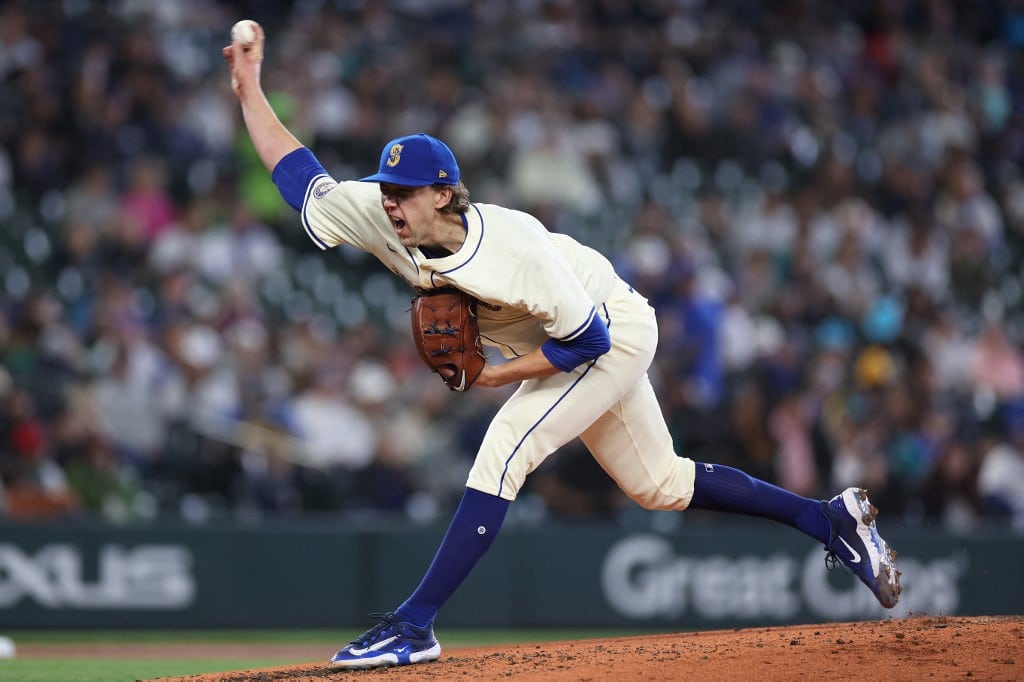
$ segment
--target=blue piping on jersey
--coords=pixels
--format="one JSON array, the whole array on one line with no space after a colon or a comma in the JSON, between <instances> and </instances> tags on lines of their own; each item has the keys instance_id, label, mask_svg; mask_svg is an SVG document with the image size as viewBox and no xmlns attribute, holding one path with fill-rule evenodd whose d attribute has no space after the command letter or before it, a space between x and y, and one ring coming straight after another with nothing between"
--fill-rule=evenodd
<instances>
[{"instance_id":1,"label":"blue piping on jersey","mask_svg":"<svg viewBox=\"0 0 1024 682\"><path fill-rule=\"evenodd\" d=\"M437 272L440 275L445 275L455 271L467 265L476 255L482 243L484 236L485 226L483 217L478 208L475 204L470 204L477 213L480 223L480 235L473 253L463 262L457 266L449 270ZM468 234L468 222L464 214L460 215ZM431 278L434 278L432 272Z\"/></svg>"},{"instance_id":2,"label":"blue piping on jersey","mask_svg":"<svg viewBox=\"0 0 1024 682\"><path fill-rule=\"evenodd\" d=\"M499 483L498 496L500 496L509 465L518 450L526 439L564 398L574 389L596 363L599 359L595 359L589 362L587 367L577 380L572 383L567 389L522 437L506 460L502 475ZM612 324L606 302L601 305L604 312L606 326L610 329Z\"/></svg>"},{"instance_id":3,"label":"blue piping on jersey","mask_svg":"<svg viewBox=\"0 0 1024 682\"><path fill-rule=\"evenodd\" d=\"M504 485L504 479L507 475L509 464L525 441L529 436L560 403L582 380L594 365L596 360L589 363L586 369L544 413L522 437L506 460L502 475L499 483L498 496L500 496Z\"/></svg>"},{"instance_id":4,"label":"blue piping on jersey","mask_svg":"<svg viewBox=\"0 0 1024 682\"><path fill-rule=\"evenodd\" d=\"M560 338L559 341L571 341L576 336L580 335L582 331L589 327L596 312L596 309L592 307L585 321L570 333Z\"/></svg>"},{"instance_id":5,"label":"blue piping on jersey","mask_svg":"<svg viewBox=\"0 0 1024 682\"><path fill-rule=\"evenodd\" d=\"M481 335L481 339L484 339L490 342L488 345L505 347L508 351L510 353L516 357L522 357L511 345L497 341L485 335Z\"/></svg>"},{"instance_id":6,"label":"blue piping on jersey","mask_svg":"<svg viewBox=\"0 0 1024 682\"><path fill-rule=\"evenodd\" d=\"M404 247L406 252L410 259L413 265L418 273L419 267L416 262L415 257L411 248L409 247Z\"/></svg>"},{"instance_id":7,"label":"blue piping on jersey","mask_svg":"<svg viewBox=\"0 0 1024 682\"><path fill-rule=\"evenodd\" d=\"M301 217L301 221L306 232L310 238L320 249L325 250L330 247L316 235L312 228L307 216L307 207L310 200L310 194L318 180L325 177L330 179L330 175L322 174L314 177L307 186L302 206Z\"/></svg>"}]
</instances>

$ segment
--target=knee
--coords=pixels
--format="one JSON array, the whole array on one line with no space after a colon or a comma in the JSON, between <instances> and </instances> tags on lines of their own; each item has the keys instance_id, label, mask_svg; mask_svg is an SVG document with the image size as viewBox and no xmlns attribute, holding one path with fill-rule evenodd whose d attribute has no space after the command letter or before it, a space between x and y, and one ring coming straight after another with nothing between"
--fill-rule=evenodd
<instances>
[{"instance_id":1,"label":"knee","mask_svg":"<svg viewBox=\"0 0 1024 682\"><path fill-rule=\"evenodd\" d=\"M629 498L644 509L651 510L683 510L689 505L690 495L683 496L673 491L672 485L655 485L657 484L624 490Z\"/></svg>"},{"instance_id":2,"label":"knee","mask_svg":"<svg viewBox=\"0 0 1024 682\"><path fill-rule=\"evenodd\" d=\"M694 466L692 460L684 458L679 458L677 465L672 467L661 480L648 479L635 486L623 489L629 498L645 509L652 510L670 510L681 511L687 508L692 498L694 486Z\"/></svg>"},{"instance_id":3,"label":"knee","mask_svg":"<svg viewBox=\"0 0 1024 682\"><path fill-rule=\"evenodd\" d=\"M667 511L671 510L682 511L688 504L688 500L674 499L666 496L657 490L638 494L626 494L641 507L648 510Z\"/></svg>"}]
</instances>

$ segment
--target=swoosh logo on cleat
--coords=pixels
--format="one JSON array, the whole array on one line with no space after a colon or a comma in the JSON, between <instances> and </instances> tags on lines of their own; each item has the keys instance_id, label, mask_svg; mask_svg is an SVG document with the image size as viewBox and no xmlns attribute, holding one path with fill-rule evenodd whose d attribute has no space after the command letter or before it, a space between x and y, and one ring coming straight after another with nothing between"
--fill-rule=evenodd
<instances>
[{"instance_id":1,"label":"swoosh logo on cleat","mask_svg":"<svg viewBox=\"0 0 1024 682\"><path fill-rule=\"evenodd\" d=\"M388 638L369 647L362 649L350 648L349 653L356 656L360 656L372 651L376 651L398 639L397 635Z\"/></svg>"},{"instance_id":2,"label":"swoosh logo on cleat","mask_svg":"<svg viewBox=\"0 0 1024 682\"><path fill-rule=\"evenodd\" d=\"M841 537L838 537L842 543L849 551L852 555L851 562L855 564L860 563L861 557L859 553L845 541L845 539Z\"/></svg>"}]
</instances>

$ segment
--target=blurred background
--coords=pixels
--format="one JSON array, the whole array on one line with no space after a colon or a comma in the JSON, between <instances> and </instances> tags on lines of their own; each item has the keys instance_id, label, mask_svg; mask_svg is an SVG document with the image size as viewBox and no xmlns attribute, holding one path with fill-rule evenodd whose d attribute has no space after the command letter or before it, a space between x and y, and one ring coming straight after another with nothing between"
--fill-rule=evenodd
<instances>
[{"instance_id":1,"label":"blurred background","mask_svg":"<svg viewBox=\"0 0 1024 682\"><path fill-rule=\"evenodd\" d=\"M410 291L374 260L346 247L323 253L307 240L296 215L280 198L248 141L220 52L236 19L256 18L268 34L263 82L279 115L337 179L372 173L384 141L417 130L441 136L453 147L474 200L519 207L604 252L659 311L662 344L651 373L681 455L735 466L803 495L829 497L848 485L865 484L890 525L969 531L983 523L1024 529L1024 3L1007 1L616 0L192 1L6 1L0 6L0 516L15 522L98 520L111 524L210 523L316 518L352 527L369 520L442 523L458 501L482 431L508 393L486 390L455 396L420 365L407 331ZM532 475L510 521L533 526L549 519L641 526L655 518L626 500L580 446L571 443Z\"/></svg>"}]
</instances>

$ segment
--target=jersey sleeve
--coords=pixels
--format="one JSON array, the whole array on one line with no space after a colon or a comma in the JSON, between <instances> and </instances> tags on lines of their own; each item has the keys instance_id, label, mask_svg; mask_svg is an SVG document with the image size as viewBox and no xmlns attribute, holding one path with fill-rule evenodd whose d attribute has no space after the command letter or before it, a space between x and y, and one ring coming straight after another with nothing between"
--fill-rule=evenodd
<instances>
[{"instance_id":1,"label":"jersey sleeve","mask_svg":"<svg viewBox=\"0 0 1024 682\"><path fill-rule=\"evenodd\" d=\"M348 244L375 254L379 252L384 242L384 235L394 231L386 214L381 208L379 188L377 184L355 181L338 182L325 175L313 179L305 191L300 211L300 218L304 229L312 241L323 250L342 244Z\"/></svg>"},{"instance_id":2,"label":"jersey sleeve","mask_svg":"<svg viewBox=\"0 0 1024 682\"><path fill-rule=\"evenodd\" d=\"M558 342L570 342L586 332L595 315L595 303L588 294L564 255L546 239L541 239L520 257L512 282L513 290L518 291L521 302L542 325L546 334Z\"/></svg>"},{"instance_id":3,"label":"jersey sleeve","mask_svg":"<svg viewBox=\"0 0 1024 682\"><path fill-rule=\"evenodd\" d=\"M272 179L285 201L299 212L304 229L312 241L323 250L346 242L370 252L376 232L382 229L378 184L351 181L338 183L329 175L312 152L307 147L301 147L284 156L273 169Z\"/></svg>"}]
</instances>

